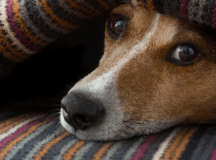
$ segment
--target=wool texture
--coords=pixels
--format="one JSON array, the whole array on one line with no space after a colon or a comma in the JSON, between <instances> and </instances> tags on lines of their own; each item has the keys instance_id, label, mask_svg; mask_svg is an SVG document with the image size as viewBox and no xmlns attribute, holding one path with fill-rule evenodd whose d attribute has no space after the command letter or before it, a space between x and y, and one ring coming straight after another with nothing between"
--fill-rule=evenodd
<instances>
[{"instance_id":1,"label":"wool texture","mask_svg":"<svg viewBox=\"0 0 216 160\"><path fill-rule=\"evenodd\" d=\"M57 39L83 25L95 18L99 17L122 2L129 3L136 6L144 6L145 8L152 9L162 14L166 14L178 18L200 25L216 29L216 0L54 0L0 0L0 77L3 77L12 71L16 64L26 59Z\"/></svg>"},{"instance_id":2,"label":"wool texture","mask_svg":"<svg viewBox=\"0 0 216 160\"><path fill-rule=\"evenodd\" d=\"M24 60L42 49L52 42L66 34L70 33L77 28L87 23L91 20L101 16L107 11L118 5L118 0L54 0L56 1L50 0L0 0L0 77L5 76L13 69L16 64Z\"/></svg>"},{"instance_id":3,"label":"wool texture","mask_svg":"<svg viewBox=\"0 0 216 160\"><path fill-rule=\"evenodd\" d=\"M29 159L38 160L53 160L51 159L60 160L106 160L110 159L115 160L139 160L143 159L148 160L186 160L190 159L199 160L216 160L216 129L215 125L199 125L176 127L172 128L156 134L135 137L120 141L102 142L90 142L77 139L76 137L70 134L58 125L57 126L58 121L54 121L56 117L48 117L48 115L44 113L31 113L19 110L15 112L7 111L0 111L0 159L11 160L31 160Z\"/></svg>"},{"instance_id":4,"label":"wool texture","mask_svg":"<svg viewBox=\"0 0 216 160\"><path fill-rule=\"evenodd\" d=\"M130 3L135 6L142 6L149 9L152 9L162 14L170 15L170 16L181 19L200 26L216 29L216 0L122 0L129 3Z\"/></svg>"}]
</instances>

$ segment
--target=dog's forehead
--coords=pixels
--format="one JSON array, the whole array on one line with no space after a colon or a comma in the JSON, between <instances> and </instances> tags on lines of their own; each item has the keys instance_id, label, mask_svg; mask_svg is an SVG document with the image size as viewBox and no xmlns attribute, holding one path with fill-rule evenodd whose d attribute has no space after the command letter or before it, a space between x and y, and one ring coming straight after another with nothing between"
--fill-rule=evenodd
<instances>
[{"instance_id":1,"label":"dog's forehead","mask_svg":"<svg viewBox=\"0 0 216 160\"><path fill-rule=\"evenodd\" d=\"M112 11L112 13L117 13L129 16L134 14L133 13L132 11L136 8L134 7L133 6L129 4L124 4L126 5L122 5L115 7Z\"/></svg>"},{"instance_id":2,"label":"dog's forehead","mask_svg":"<svg viewBox=\"0 0 216 160\"><path fill-rule=\"evenodd\" d=\"M126 16L128 20L126 30L123 36L118 39L114 39L109 36L108 26L106 30L105 45L105 51L102 59L100 64L104 65L107 64L118 65L123 64L123 59L126 59L126 57L136 56L138 54L144 54L144 53L148 54L148 49L155 50L153 49L159 48L168 44L170 44L178 32L179 25L179 21L173 18L169 17L165 17L153 11L151 11L141 7L133 7L129 5L126 5L115 8L112 13L121 15Z\"/></svg>"},{"instance_id":3,"label":"dog's forehead","mask_svg":"<svg viewBox=\"0 0 216 160\"><path fill-rule=\"evenodd\" d=\"M106 27L105 36L105 45L104 54L101 59L98 68L96 69L89 75L76 84L77 87L84 85L101 77L109 71L110 79L115 79L116 85L119 83L123 84L126 86L129 84L124 84L124 81L118 80L119 75L127 77L128 71L124 69L126 64L134 68L135 64L143 63L144 64L150 64L155 63L159 59L164 59L168 50L177 43L185 40L194 40L194 36L199 37L198 35L191 31L186 29L182 31L182 23L178 20L169 16L165 16L151 10L148 10L142 7L134 7L128 4L126 4L115 8L112 12L111 16L118 14L128 17L128 24L125 33L122 37L118 39L114 39L110 37L108 31L108 27ZM132 82L133 77L129 76ZM159 64L164 61L158 61ZM137 68L137 72L141 71ZM103 83L103 80L100 82ZM106 22L109 23L109 21Z\"/></svg>"},{"instance_id":4,"label":"dog's forehead","mask_svg":"<svg viewBox=\"0 0 216 160\"><path fill-rule=\"evenodd\" d=\"M117 40L110 37L106 27L105 36L105 45L104 54L97 69L79 83L76 85L82 85L89 82L106 73L111 71L113 72L112 77L116 77L119 73L117 72L122 72L121 68L132 59L140 54L150 55L150 51L149 53L148 50L154 50L171 42L176 34L179 25L178 21L170 17L166 18L163 16L153 11L151 11L141 7L134 7L129 4L117 7L113 10L111 15L114 14L119 14L128 17L128 25L125 34L121 38ZM144 61L149 59L146 58L141 60Z\"/></svg>"}]
</instances>

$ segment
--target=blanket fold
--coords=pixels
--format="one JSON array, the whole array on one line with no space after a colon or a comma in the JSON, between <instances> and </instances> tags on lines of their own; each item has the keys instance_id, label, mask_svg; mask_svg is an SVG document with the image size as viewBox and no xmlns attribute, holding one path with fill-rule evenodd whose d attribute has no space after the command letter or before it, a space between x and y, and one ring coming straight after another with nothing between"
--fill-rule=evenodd
<instances>
[{"instance_id":1,"label":"blanket fold","mask_svg":"<svg viewBox=\"0 0 216 160\"><path fill-rule=\"evenodd\" d=\"M82 25L104 14L105 12L110 10L123 2L145 7L149 9L152 9L160 13L165 14L191 22L194 24L216 29L216 0L93 0L55 0L57 1L49 0L0 0L0 77L5 76L12 71L16 64L26 59L48 45L49 44L62 36L71 32Z\"/></svg>"}]
</instances>

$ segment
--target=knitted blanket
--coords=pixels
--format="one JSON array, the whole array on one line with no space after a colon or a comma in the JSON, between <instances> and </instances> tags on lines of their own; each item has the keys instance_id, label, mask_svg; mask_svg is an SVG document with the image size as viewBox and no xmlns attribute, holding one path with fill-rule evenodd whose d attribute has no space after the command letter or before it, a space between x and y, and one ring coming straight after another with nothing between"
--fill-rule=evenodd
<instances>
[{"instance_id":1,"label":"knitted blanket","mask_svg":"<svg viewBox=\"0 0 216 160\"><path fill-rule=\"evenodd\" d=\"M183 160L187 159L212 160L216 159L216 127L213 125L207 125L185 126L172 128L157 134L146 136L136 137L121 141L107 142L93 142L81 141L64 130L58 123L60 121L49 117L44 113L31 113L23 111L0 111L0 159L27 159L77 159L93 159L97 160L102 159L115 159L136 160L140 159L151 160L161 160L170 159ZM82 25L88 24L93 19L97 18L121 3L117 0L19 0L0 0L0 77L3 77L10 73L16 65L37 52L52 42ZM185 20L194 24L216 29L216 0L122 0L125 2L155 10L161 13Z\"/></svg>"},{"instance_id":2,"label":"knitted blanket","mask_svg":"<svg viewBox=\"0 0 216 160\"><path fill-rule=\"evenodd\" d=\"M0 112L0 159L21 160L31 160L29 159L38 160L60 160L64 159L67 160L71 159L76 160L106 160L110 159L115 160L137 160L141 159L150 160L166 160L170 159L175 160L212 160L216 159L216 126L212 125L207 125L203 126L199 125L195 126L188 126L172 128L157 134L146 136L136 137L121 141L103 142L90 142L78 140L78 139L61 128L57 121L53 118L48 118L46 114L40 113L28 113L21 111L17 111L13 113L9 112Z\"/></svg>"},{"instance_id":3,"label":"knitted blanket","mask_svg":"<svg viewBox=\"0 0 216 160\"><path fill-rule=\"evenodd\" d=\"M89 22L89 21L102 15L107 11L118 5L123 1L123 2L146 7L146 8L153 9L163 14L167 14L179 18L186 20L193 23L213 28L216 28L216 0L142 0L71 0L0 0L0 77L3 77L10 73L17 64L43 48L60 37Z\"/></svg>"}]
</instances>

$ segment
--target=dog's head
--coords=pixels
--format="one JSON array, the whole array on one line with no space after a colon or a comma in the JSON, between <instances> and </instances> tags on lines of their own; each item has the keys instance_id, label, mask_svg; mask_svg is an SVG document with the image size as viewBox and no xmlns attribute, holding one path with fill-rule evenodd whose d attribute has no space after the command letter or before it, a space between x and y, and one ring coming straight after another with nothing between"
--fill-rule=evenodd
<instances>
[{"instance_id":1,"label":"dog's head","mask_svg":"<svg viewBox=\"0 0 216 160\"><path fill-rule=\"evenodd\" d=\"M136 135L154 133L177 124L184 123L205 122L216 117L216 65L214 61L215 48L214 41L208 33L204 33L190 25L171 17L159 14L153 11L147 10L141 7L135 7L128 5L123 5L114 9L110 17L107 22L105 34L105 49L104 54L97 69L76 84L63 99L60 120L64 128L81 139L88 140L111 140L127 138Z\"/></svg>"}]
</instances>

